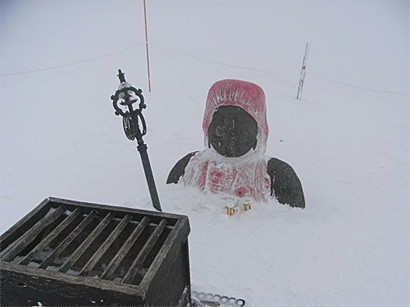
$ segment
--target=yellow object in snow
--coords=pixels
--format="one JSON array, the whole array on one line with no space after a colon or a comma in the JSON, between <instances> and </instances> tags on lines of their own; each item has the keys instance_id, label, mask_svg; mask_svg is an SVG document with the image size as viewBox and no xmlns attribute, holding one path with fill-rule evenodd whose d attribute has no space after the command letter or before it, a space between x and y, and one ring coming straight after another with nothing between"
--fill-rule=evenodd
<instances>
[{"instance_id":1,"label":"yellow object in snow","mask_svg":"<svg viewBox=\"0 0 410 307\"><path fill-rule=\"evenodd\" d=\"M232 216L243 211L249 211L251 208L251 204L249 203L245 203L241 206L237 205L231 207L227 206L224 208L226 208L226 212L228 216Z\"/></svg>"},{"instance_id":2,"label":"yellow object in snow","mask_svg":"<svg viewBox=\"0 0 410 307\"><path fill-rule=\"evenodd\" d=\"M236 215L234 214L240 210L237 209L240 209L236 206L234 206L232 207L226 206L227 214L229 216Z\"/></svg>"},{"instance_id":3,"label":"yellow object in snow","mask_svg":"<svg viewBox=\"0 0 410 307\"><path fill-rule=\"evenodd\" d=\"M243 204L244 210L245 211L249 211L251 208L251 204L249 203L245 203Z\"/></svg>"}]
</instances>

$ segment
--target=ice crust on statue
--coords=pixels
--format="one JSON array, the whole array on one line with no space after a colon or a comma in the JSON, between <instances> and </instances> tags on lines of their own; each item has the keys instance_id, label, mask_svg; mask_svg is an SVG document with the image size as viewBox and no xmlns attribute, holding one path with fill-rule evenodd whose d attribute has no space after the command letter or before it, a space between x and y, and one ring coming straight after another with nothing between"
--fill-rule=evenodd
<instances>
[{"instance_id":1,"label":"ice crust on statue","mask_svg":"<svg viewBox=\"0 0 410 307\"><path fill-rule=\"evenodd\" d=\"M278 159L266 156L266 144L269 133L266 111L265 95L261 87L253 83L239 80L221 80L212 85L208 93L202 126L204 133L205 150L192 152L180 159L171 170L166 183L177 183L182 182L186 185L196 187L203 191L237 197L250 197L256 201L266 201L272 196L277 198L280 203L287 204L293 207L306 207L301 182L290 165Z\"/></svg>"}]
</instances>

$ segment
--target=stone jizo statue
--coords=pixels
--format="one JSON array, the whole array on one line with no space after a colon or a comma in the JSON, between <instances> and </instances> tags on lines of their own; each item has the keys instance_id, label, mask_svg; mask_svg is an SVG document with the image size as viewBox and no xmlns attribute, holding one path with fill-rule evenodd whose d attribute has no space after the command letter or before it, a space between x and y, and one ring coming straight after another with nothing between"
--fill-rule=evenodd
<instances>
[{"instance_id":1,"label":"stone jizo statue","mask_svg":"<svg viewBox=\"0 0 410 307\"><path fill-rule=\"evenodd\" d=\"M188 154L177 162L170 172L166 183L178 183L182 181L184 185L197 187L204 192L221 193L237 197L250 197L256 201L266 201L271 197L275 197L281 203L296 207L305 208L305 202L301 182L292 167L286 163L278 159L265 156L266 144L269 132L266 114L265 96L263 90L258 85L248 82L237 80L221 80L212 85L208 93L202 126L204 133L205 149Z\"/></svg>"}]
</instances>

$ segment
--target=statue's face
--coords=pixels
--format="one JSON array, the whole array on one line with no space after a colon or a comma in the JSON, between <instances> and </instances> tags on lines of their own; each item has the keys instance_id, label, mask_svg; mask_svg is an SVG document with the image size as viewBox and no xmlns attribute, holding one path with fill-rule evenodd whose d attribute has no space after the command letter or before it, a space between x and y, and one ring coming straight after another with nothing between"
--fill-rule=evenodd
<instances>
[{"instance_id":1,"label":"statue's face","mask_svg":"<svg viewBox=\"0 0 410 307\"><path fill-rule=\"evenodd\" d=\"M208 147L212 146L220 155L227 157L239 157L248 152L251 148L255 149L257 144L257 137L258 128L257 123L254 118L240 107L232 106L220 106L213 115L213 117L208 129L208 136L209 142Z\"/></svg>"}]
</instances>

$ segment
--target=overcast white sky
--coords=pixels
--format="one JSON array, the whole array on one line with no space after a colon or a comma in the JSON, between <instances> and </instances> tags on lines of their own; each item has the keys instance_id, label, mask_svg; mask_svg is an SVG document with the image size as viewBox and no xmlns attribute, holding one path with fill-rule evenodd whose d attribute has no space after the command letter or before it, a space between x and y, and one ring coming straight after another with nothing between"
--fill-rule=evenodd
<instances>
[{"instance_id":1,"label":"overcast white sky","mask_svg":"<svg viewBox=\"0 0 410 307\"><path fill-rule=\"evenodd\" d=\"M306 42L312 44L308 66L309 74L356 85L403 93L407 91L408 61L408 1L250 1L147 1L149 34L151 49L165 47L190 55L230 64L288 73L298 73ZM145 43L142 1L113 1L70 1L66 3L59 1L8 1L2 4L1 74L46 68L106 55ZM157 60L152 54L151 62L154 67ZM143 53L135 52L135 57L145 57Z\"/></svg>"}]
</instances>

